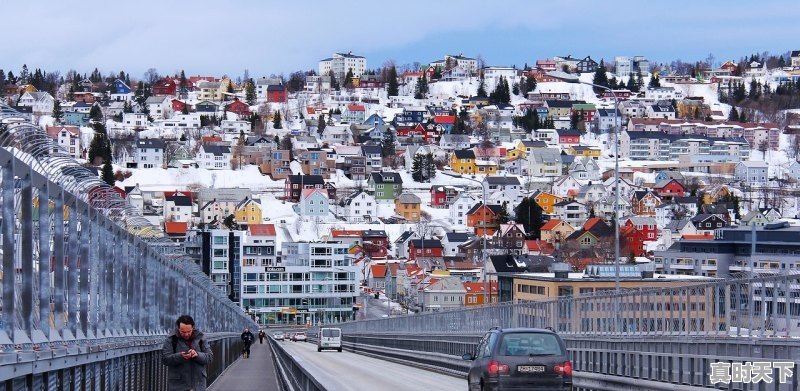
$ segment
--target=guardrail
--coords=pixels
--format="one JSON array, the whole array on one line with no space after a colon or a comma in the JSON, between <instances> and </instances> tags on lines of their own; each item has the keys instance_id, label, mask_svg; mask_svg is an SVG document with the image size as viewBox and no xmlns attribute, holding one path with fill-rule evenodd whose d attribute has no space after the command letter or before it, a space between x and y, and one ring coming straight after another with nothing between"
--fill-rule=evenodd
<instances>
[{"instance_id":1,"label":"guardrail","mask_svg":"<svg viewBox=\"0 0 800 391\"><path fill-rule=\"evenodd\" d=\"M160 228L151 224L119 195L119 189L109 186L94 173L67 155L42 129L23 122L2 122L0 128L0 216L2 299L0 320L0 384L15 390L22 384L44 385L42 389L88 388L88 381L119 389L136 389L128 362L138 371L150 375L156 389L163 377L153 355L155 347L174 329L177 317L184 313L192 315L198 328L209 335L228 332L238 334L245 327L256 328L256 324L211 283L210 279L164 235Z\"/></svg>"},{"instance_id":2,"label":"guardrail","mask_svg":"<svg viewBox=\"0 0 800 391\"><path fill-rule=\"evenodd\" d=\"M793 374L788 383L761 384L773 390L794 391L798 389L798 370L800 366L800 341L774 340L760 346L753 346L749 341L737 340L718 341L711 339L702 343L695 341L680 341L674 338L632 340L628 338L593 338L564 336L573 364L573 379L576 387L592 390L703 390L712 388L735 390L752 389L746 384L711 384L709 376L711 372L710 363L716 362L775 361L794 362ZM345 349L356 353L455 376L465 376L469 363L460 359L463 353L474 352L482 334L462 335L444 334L417 335L386 333L382 334L349 334L343 336ZM777 368L769 375L778 380Z\"/></svg>"},{"instance_id":3,"label":"guardrail","mask_svg":"<svg viewBox=\"0 0 800 391\"><path fill-rule=\"evenodd\" d=\"M284 391L324 391L327 389L321 384L307 371L271 336L268 336L269 345L272 352L276 368L276 373L279 378L279 384Z\"/></svg>"}]
</instances>

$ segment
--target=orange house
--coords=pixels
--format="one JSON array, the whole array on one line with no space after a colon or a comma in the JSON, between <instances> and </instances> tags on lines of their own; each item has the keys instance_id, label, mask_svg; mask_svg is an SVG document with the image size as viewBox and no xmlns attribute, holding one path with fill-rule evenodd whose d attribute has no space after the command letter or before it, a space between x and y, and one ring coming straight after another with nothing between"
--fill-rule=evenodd
<instances>
[{"instance_id":1,"label":"orange house","mask_svg":"<svg viewBox=\"0 0 800 391\"><path fill-rule=\"evenodd\" d=\"M498 218L501 213L502 206L498 205L490 205L486 206L481 202L474 206L471 210L467 212L467 226L473 228L476 235L480 236L485 234L491 236L499 229L499 223Z\"/></svg>"},{"instance_id":2,"label":"orange house","mask_svg":"<svg viewBox=\"0 0 800 391\"><path fill-rule=\"evenodd\" d=\"M463 284L466 291L464 302L464 307L475 306L479 306L485 304L487 284L484 282L464 282ZM496 280L489 283L490 287L489 300L492 303L498 303L498 288Z\"/></svg>"},{"instance_id":3,"label":"orange house","mask_svg":"<svg viewBox=\"0 0 800 391\"><path fill-rule=\"evenodd\" d=\"M543 213L548 214L555 214L554 205L564 200L564 198L555 195L547 192L538 191L534 195L534 199L537 204L542 208Z\"/></svg>"}]
</instances>

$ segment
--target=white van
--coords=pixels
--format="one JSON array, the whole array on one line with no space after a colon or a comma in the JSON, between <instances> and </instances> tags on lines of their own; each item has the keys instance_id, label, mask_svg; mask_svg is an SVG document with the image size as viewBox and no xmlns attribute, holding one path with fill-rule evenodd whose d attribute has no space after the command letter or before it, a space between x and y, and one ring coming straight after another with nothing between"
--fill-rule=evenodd
<instances>
[{"instance_id":1,"label":"white van","mask_svg":"<svg viewBox=\"0 0 800 391\"><path fill-rule=\"evenodd\" d=\"M317 347L318 353L324 349L335 349L339 352L343 352L342 351L341 329L337 328L321 328L319 333L319 337L317 343Z\"/></svg>"}]
</instances>

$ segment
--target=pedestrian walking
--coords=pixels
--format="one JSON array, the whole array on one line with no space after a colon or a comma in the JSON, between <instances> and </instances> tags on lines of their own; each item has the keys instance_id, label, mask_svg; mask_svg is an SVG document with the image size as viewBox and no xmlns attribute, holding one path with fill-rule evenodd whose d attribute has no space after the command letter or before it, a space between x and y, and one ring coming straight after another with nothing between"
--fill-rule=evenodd
<instances>
[{"instance_id":1,"label":"pedestrian walking","mask_svg":"<svg viewBox=\"0 0 800 391\"><path fill-rule=\"evenodd\" d=\"M243 352L244 358L249 358L250 354L250 347L253 342L254 342L255 338L255 337L249 330L249 328L245 328L241 336L244 345Z\"/></svg>"},{"instance_id":2,"label":"pedestrian walking","mask_svg":"<svg viewBox=\"0 0 800 391\"><path fill-rule=\"evenodd\" d=\"M263 341L266 335L265 334L264 330L260 330L258 334L260 342L260 344L263 344Z\"/></svg>"},{"instance_id":3,"label":"pedestrian walking","mask_svg":"<svg viewBox=\"0 0 800 391\"><path fill-rule=\"evenodd\" d=\"M182 315L177 319L175 332L166 338L162 347L162 363L168 367L168 382L167 387L168 391L205 391L207 374L206 367L212 360L213 354L202 332L196 329L193 318L188 315Z\"/></svg>"}]
</instances>

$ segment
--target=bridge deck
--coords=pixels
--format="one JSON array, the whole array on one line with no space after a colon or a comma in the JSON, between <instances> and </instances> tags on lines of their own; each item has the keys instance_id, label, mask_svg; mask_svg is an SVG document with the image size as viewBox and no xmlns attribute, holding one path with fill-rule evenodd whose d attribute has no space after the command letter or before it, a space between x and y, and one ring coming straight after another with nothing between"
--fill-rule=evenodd
<instances>
[{"instance_id":1,"label":"bridge deck","mask_svg":"<svg viewBox=\"0 0 800 391\"><path fill-rule=\"evenodd\" d=\"M263 344L256 343L251 348L251 353L250 358L240 358L224 371L218 379L209 387L209 391L250 391L254 390L267 391L279 391L273 360L266 338Z\"/></svg>"}]
</instances>

